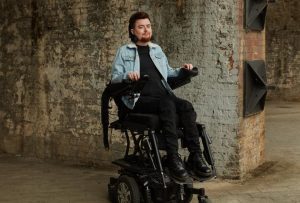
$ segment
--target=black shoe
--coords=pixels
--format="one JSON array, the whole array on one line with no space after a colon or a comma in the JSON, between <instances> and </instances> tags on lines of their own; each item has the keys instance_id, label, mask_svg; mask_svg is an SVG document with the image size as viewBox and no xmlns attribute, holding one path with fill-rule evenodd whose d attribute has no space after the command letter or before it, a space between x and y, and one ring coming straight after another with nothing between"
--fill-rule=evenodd
<instances>
[{"instance_id":1,"label":"black shoe","mask_svg":"<svg viewBox=\"0 0 300 203\"><path fill-rule=\"evenodd\" d=\"M187 180L189 176L186 170L185 169L182 161L178 154L177 153L175 154L168 154L167 157L167 161L166 159L167 166L169 170L171 176L177 180L183 182Z\"/></svg>"},{"instance_id":2,"label":"black shoe","mask_svg":"<svg viewBox=\"0 0 300 203\"><path fill-rule=\"evenodd\" d=\"M197 152L195 153L191 153L188 158L187 164L188 168L194 172L196 176L201 177L207 177L211 176L212 172L210 168L207 166L205 161L203 157L201 152Z\"/></svg>"}]
</instances>

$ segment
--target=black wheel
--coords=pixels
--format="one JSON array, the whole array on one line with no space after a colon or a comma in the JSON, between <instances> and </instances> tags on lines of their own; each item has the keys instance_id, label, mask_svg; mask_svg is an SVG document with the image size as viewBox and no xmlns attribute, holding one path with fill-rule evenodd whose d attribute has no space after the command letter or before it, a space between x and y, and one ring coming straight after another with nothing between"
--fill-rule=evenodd
<instances>
[{"instance_id":1,"label":"black wheel","mask_svg":"<svg viewBox=\"0 0 300 203\"><path fill-rule=\"evenodd\" d=\"M207 198L209 197L206 196L198 196L199 203L211 203L211 200Z\"/></svg>"},{"instance_id":2,"label":"black wheel","mask_svg":"<svg viewBox=\"0 0 300 203\"><path fill-rule=\"evenodd\" d=\"M124 175L123 175L119 177L119 180L117 186L117 191L116 189L117 195L117 202L120 203L140 203L140 192L137 183L134 178Z\"/></svg>"},{"instance_id":3,"label":"black wheel","mask_svg":"<svg viewBox=\"0 0 300 203\"><path fill-rule=\"evenodd\" d=\"M193 195L192 191L193 185L191 184L185 184L183 185L178 185L177 199L176 202L179 203L177 202L184 203L190 203L192 201ZM182 190L183 188L183 192Z\"/></svg>"},{"instance_id":4,"label":"black wheel","mask_svg":"<svg viewBox=\"0 0 300 203\"><path fill-rule=\"evenodd\" d=\"M111 177L110 180L110 181L108 185L108 196L111 203L117 203L117 202L116 193L117 195L116 189L118 181L118 179L116 178Z\"/></svg>"},{"instance_id":5,"label":"black wheel","mask_svg":"<svg viewBox=\"0 0 300 203\"><path fill-rule=\"evenodd\" d=\"M191 190L193 187L193 185L191 184L187 184L185 185L184 186L184 192L185 190L184 199L184 203L190 203L192 201L193 197L193 192L192 194Z\"/></svg>"}]
</instances>

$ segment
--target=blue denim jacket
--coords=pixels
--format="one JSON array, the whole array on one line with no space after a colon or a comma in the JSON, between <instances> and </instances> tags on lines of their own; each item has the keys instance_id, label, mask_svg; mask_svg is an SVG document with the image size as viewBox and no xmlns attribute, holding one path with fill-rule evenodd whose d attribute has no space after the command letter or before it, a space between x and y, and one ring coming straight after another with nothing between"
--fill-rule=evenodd
<instances>
[{"instance_id":1,"label":"blue denim jacket","mask_svg":"<svg viewBox=\"0 0 300 203\"><path fill-rule=\"evenodd\" d=\"M120 83L124 79L128 79L128 73L133 71L140 72L140 61L136 44L130 43L119 48L118 50L112 66L112 76L111 83ZM162 82L165 88L170 92L173 92L167 82L167 77L176 77L179 73L180 68L174 69L168 65L168 61L166 56L159 45L150 42L149 44L150 52L150 56L156 67L161 74L163 78L161 82ZM133 98L129 96L122 97L122 100L128 108L133 109L135 104L139 97L139 95Z\"/></svg>"}]
</instances>

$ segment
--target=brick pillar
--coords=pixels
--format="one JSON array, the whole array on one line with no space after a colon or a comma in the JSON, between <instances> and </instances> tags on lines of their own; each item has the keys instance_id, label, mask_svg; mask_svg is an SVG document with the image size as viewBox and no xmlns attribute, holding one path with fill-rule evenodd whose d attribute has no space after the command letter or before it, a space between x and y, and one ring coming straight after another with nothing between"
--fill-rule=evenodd
<instances>
[{"instance_id":1,"label":"brick pillar","mask_svg":"<svg viewBox=\"0 0 300 203\"><path fill-rule=\"evenodd\" d=\"M239 103L240 109L240 129L238 135L239 153L238 151L239 158L240 176L242 177L248 172L254 169L262 163L264 159L264 151L265 129L265 115L264 111L248 117L243 117L244 105L243 97L244 93L244 61L259 60L265 60L265 31L246 31L244 24L245 17L244 0L239 0L239 22L238 22L240 37L239 36L240 43L240 49L239 54L241 71L239 77L239 89L240 95Z\"/></svg>"}]
</instances>

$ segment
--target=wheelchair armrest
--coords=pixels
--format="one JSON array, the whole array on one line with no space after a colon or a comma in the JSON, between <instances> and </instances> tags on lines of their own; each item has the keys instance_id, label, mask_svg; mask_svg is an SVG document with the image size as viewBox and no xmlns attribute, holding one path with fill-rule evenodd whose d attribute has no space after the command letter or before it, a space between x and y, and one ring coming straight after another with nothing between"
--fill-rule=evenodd
<instances>
[{"instance_id":1,"label":"wheelchair armrest","mask_svg":"<svg viewBox=\"0 0 300 203\"><path fill-rule=\"evenodd\" d=\"M124 79L122 83L109 83L107 87L111 97L121 96L126 95L130 95L134 93L140 93L144 87L146 83L149 79L149 75L145 75L142 77L137 81L133 81L126 79L125 81Z\"/></svg>"},{"instance_id":2,"label":"wheelchair armrest","mask_svg":"<svg viewBox=\"0 0 300 203\"><path fill-rule=\"evenodd\" d=\"M198 75L198 69L199 68L195 67L191 70L188 70L183 68L181 69L178 76L176 77L169 77L167 83L168 81L168 83L172 89L175 89L180 87L191 82L191 78Z\"/></svg>"}]
</instances>

